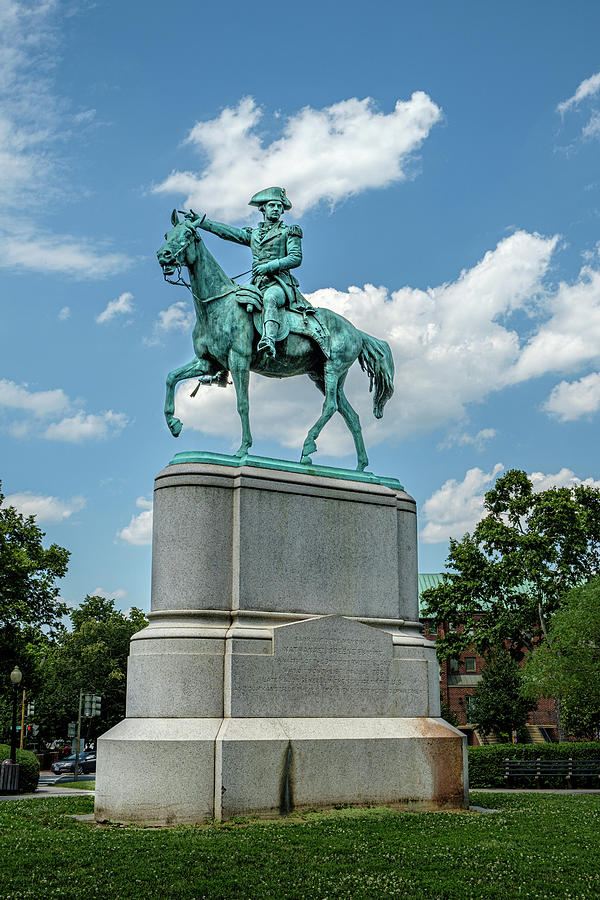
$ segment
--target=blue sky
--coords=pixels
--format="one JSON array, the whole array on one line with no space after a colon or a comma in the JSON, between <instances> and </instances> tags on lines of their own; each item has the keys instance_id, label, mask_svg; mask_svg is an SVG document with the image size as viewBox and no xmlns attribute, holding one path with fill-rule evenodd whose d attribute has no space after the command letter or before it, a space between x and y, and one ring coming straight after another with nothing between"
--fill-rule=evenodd
<instances>
[{"instance_id":1,"label":"blue sky","mask_svg":"<svg viewBox=\"0 0 600 900\"><path fill-rule=\"evenodd\" d=\"M165 284L155 258L174 207L190 206L222 221L245 226L258 218L246 204L253 193L270 184L284 185L294 205L286 220L302 224L304 259L297 276L313 303L332 307L393 346L397 390L379 423L371 417L367 378L355 367L348 379L348 395L361 414L372 472L398 477L420 505L420 571L442 570L449 540L474 527L484 494L501 471L517 466L530 472L538 485L600 483L597 447L600 388L600 7L589 2L474 3L306 2L301 5L218 3L19 2L0 0L0 201L2 327L0 331L0 476L9 502L36 515L48 537L73 551L61 594L73 606L92 591L116 597L119 606L149 608L151 498L154 475L180 450L233 451L240 441L232 391L205 387L191 400L192 383L184 383L177 397L184 430L176 441L167 430L162 411L166 373L191 358L192 312L186 290ZM320 396L306 378L273 383L255 378L250 392L255 453L296 460L305 434L320 410ZM353 447L342 423L332 420L321 436L316 463L354 467ZM249 269L248 250L207 236L208 246L229 274Z\"/></svg>"}]
</instances>

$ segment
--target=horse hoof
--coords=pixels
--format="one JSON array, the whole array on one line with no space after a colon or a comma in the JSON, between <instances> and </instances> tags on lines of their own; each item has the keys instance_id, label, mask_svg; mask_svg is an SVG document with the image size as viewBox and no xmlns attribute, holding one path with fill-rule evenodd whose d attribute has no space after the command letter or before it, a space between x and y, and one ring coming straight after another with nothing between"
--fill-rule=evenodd
<instances>
[{"instance_id":1,"label":"horse hoof","mask_svg":"<svg viewBox=\"0 0 600 900\"><path fill-rule=\"evenodd\" d=\"M312 465L312 460L310 456L305 454L304 453L301 457L300 463L306 465Z\"/></svg>"},{"instance_id":2,"label":"horse hoof","mask_svg":"<svg viewBox=\"0 0 600 900\"><path fill-rule=\"evenodd\" d=\"M169 424L170 431L174 437L178 437L181 432L182 428L182 423L179 419L175 418Z\"/></svg>"},{"instance_id":3,"label":"horse hoof","mask_svg":"<svg viewBox=\"0 0 600 900\"><path fill-rule=\"evenodd\" d=\"M234 455L237 458L241 458L248 454L249 446L241 445Z\"/></svg>"},{"instance_id":4,"label":"horse hoof","mask_svg":"<svg viewBox=\"0 0 600 900\"><path fill-rule=\"evenodd\" d=\"M359 462L355 470L361 472L365 470L367 465L368 465L368 460L367 460L363 462Z\"/></svg>"}]
</instances>

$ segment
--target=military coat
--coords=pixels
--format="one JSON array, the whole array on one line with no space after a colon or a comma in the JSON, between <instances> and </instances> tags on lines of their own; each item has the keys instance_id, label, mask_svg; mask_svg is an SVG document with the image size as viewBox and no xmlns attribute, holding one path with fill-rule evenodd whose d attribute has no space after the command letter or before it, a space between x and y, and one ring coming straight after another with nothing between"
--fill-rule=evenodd
<instances>
[{"instance_id":1,"label":"military coat","mask_svg":"<svg viewBox=\"0 0 600 900\"><path fill-rule=\"evenodd\" d=\"M250 246L254 262L268 265L268 273L261 276L253 277L252 281L264 292L271 284L279 284L284 291L289 308L297 312L313 308L298 290L299 283L290 270L299 266L302 261L302 231L299 225L289 226L280 221L272 225L265 221L255 228L239 228L204 219L196 224L201 228L227 240Z\"/></svg>"}]
</instances>

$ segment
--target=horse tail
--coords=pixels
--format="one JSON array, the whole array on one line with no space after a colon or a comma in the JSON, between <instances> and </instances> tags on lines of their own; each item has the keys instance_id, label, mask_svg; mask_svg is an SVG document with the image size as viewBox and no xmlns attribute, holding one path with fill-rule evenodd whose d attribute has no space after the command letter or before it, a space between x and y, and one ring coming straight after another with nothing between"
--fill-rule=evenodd
<instances>
[{"instance_id":1,"label":"horse tail","mask_svg":"<svg viewBox=\"0 0 600 900\"><path fill-rule=\"evenodd\" d=\"M373 337L359 330L362 340L362 346L358 359L361 368L368 373L370 380L370 393L375 386L373 401L373 413L376 418L382 418L385 404L392 397L394 390L394 364L391 350L387 342Z\"/></svg>"}]
</instances>

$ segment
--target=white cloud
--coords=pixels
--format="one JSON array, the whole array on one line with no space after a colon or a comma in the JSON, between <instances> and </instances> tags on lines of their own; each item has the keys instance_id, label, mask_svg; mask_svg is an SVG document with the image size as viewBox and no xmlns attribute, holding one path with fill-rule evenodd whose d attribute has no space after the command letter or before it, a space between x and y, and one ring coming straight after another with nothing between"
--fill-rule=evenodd
<instances>
[{"instance_id":1,"label":"white cloud","mask_svg":"<svg viewBox=\"0 0 600 900\"><path fill-rule=\"evenodd\" d=\"M14 438L18 440L22 440L31 437L31 435L35 433L35 429L33 424L31 421L23 420L22 421L10 422L6 427L7 432Z\"/></svg>"},{"instance_id":2,"label":"white cloud","mask_svg":"<svg viewBox=\"0 0 600 900\"><path fill-rule=\"evenodd\" d=\"M439 449L449 449L454 446L473 446L477 451L482 451L488 442L497 436L497 430L492 428L486 428L479 431L475 434L470 434L466 432L455 431L450 433L443 442L440 443Z\"/></svg>"},{"instance_id":3,"label":"white cloud","mask_svg":"<svg viewBox=\"0 0 600 900\"><path fill-rule=\"evenodd\" d=\"M545 311L549 315L528 341L513 368L507 375L507 380L517 383L549 372L568 371L600 357L600 271L586 264L581 270L577 279L571 284L561 282L555 292L548 295Z\"/></svg>"},{"instance_id":4,"label":"white cloud","mask_svg":"<svg viewBox=\"0 0 600 900\"><path fill-rule=\"evenodd\" d=\"M122 599L127 595L127 591L123 589L119 588L115 590L108 591L100 587L98 587L92 591L90 596L96 596L101 597L107 599L111 599L118 600Z\"/></svg>"},{"instance_id":5,"label":"white cloud","mask_svg":"<svg viewBox=\"0 0 600 900\"><path fill-rule=\"evenodd\" d=\"M58 318L62 321L67 320L71 315L71 311L69 306L63 306L60 310L58 314Z\"/></svg>"},{"instance_id":6,"label":"white cloud","mask_svg":"<svg viewBox=\"0 0 600 900\"><path fill-rule=\"evenodd\" d=\"M51 274L66 273L76 280L96 279L110 276L122 271L130 266L132 261L122 253L111 253L95 247L90 241L68 235L51 235L31 231L28 226L13 224L9 228L5 222L0 228L3 251L0 257L0 266L7 268L24 268Z\"/></svg>"},{"instance_id":7,"label":"white cloud","mask_svg":"<svg viewBox=\"0 0 600 900\"><path fill-rule=\"evenodd\" d=\"M109 252L82 238L48 233L43 224L43 212L58 197L71 196L74 192L65 175L69 165L61 155L90 124L90 115L71 114L67 100L56 95L52 72L60 56L59 26L64 12L62 5L52 0L31 3L3 0L0 6L0 209L1 267L28 269L50 273L65 272L76 278L97 278L122 270L130 261L122 254ZM24 211L30 209L35 215L35 228Z\"/></svg>"},{"instance_id":8,"label":"white cloud","mask_svg":"<svg viewBox=\"0 0 600 900\"><path fill-rule=\"evenodd\" d=\"M519 334L509 327L511 313L522 309L532 316L539 313L539 299L558 238L517 232L503 240L470 269L462 272L456 281L423 291L406 287L391 293L385 286L350 287L346 293L329 288L316 291L310 298L315 306L326 306L350 319L360 329L389 341L395 359L397 392L388 405L383 420L373 421L367 379L356 365L350 370L346 393L360 414L368 447L387 438L399 438L430 431L448 422L462 419L467 403L478 401L507 384L521 351ZM323 398L308 379L271 380L251 378L251 419L255 438L271 438L298 451L310 426L319 416ZM239 425L232 389L202 388L193 400L189 397L191 386L184 383L176 394L177 413L185 426L229 438L233 446L239 439ZM319 442L320 452L337 455L353 453L351 438L338 415L325 428Z\"/></svg>"},{"instance_id":9,"label":"white cloud","mask_svg":"<svg viewBox=\"0 0 600 900\"><path fill-rule=\"evenodd\" d=\"M195 315L194 311L189 304L183 301L179 301L174 303L165 310L160 311L157 326L158 330L167 331L179 330L186 332L195 324Z\"/></svg>"},{"instance_id":10,"label":"white cloud","mask_svg":"<svg viewBox=\"0 0 600 900\"><path fill-rule=\"evenodd\" d=\"M576 106L584 100L594 96L600 91L600 71L581 82L573 95L566 100L558 103L557 110L561 115Z\"/></svg>"},{"instance_id":11,"label":"white cloud","mask_svg":"<svg viewBox=\"0 0 600 900\"><path fill-rule=\"evenodd\" d=\"M504 467L498 462L490 473L485 473L478 467L468 470L462 482L458 482L454 479L447 480L423 505L421 513L426 522L420 537L424 543L436 543L446 541L450 536L459 539L467 532L471 532L481 518L484 507L484 495Z\"/></svg>"},{"instance_id":12,"label":"white cloud","mask_svg":"<svg viewBox=\"0 0 600 900\"><path fill-rule=\"evenodd\" d=\"M421 514L426 523L421 533L421 538L424 543L438 543L447 541L450 537L461 539L466 532L471 533L483 515L485 494L497 477L505 469L501 463L497 463L489 474L478 468L472 468L467 471L462 482L452 479L447 480L422 506ZM575 487L582 484L591 487L600 488L600 482L590 477L584 480L580 479L569 468L563 468L555 474L531 473L529 476L537 493L553 487Z\"/></svg>"},{"instance_id":13,"label":"white cloud","mask_svg":"<svg viewBox=\"0 0 600 900\"><path fill-rule=\"evenodd\" d=\"M37 417L45 417L54 415L63 411L69 406L69 399L62 389L39 391L29 391L27 385L19 385L6 379L0 379L0 407L10 408L28 412Z\"/></svg>"},{"instance_id":14,"label":"white cloud","mask_svg":"<svg viewBox=\"0 0 600 900\"><path fill-rule=\"evenodd\" d=\"M298 460L303 441L309 428L320 415L323 400L323 396L308 379L284 379L273 384L271 379L262 378L251 373L250 382L250 404L253 432L257 439L270 437L276 440L283 446L297 451ZM194 398L190 397L195 381L181 383L176 392L175 413L188 428L201 431L214 437L224 437L228 439L228 449L233 450L239 445L241 432L233 387L202 386ZM352 452L352 442L345 427L334 420L328 424L319 442L319 449L326 454L341 455ZM369 389L367 379L361 387Z\"/></svg>"},{"instance_id":15,"label":"white cloud","mask_svg":"<svg viewBox=\"0 0 600 900\"><path fill-rule=\"evenodd\" d=\"M89 108L91 109L84 110L74 115L74 120L79 123L85 123L87 124L92 122L96 119L97 113L97 109Z\"/></svg>"},{"instance_id":16,"label":"white cloud","mask_svg":"<svg viewBox=\"0 0 600 900\"><path fill-rule=\"evenodd\" d=\"M600 136L600 113L594 112L582 130L582 137L587 138L594 138Z\"/></svg>"},{"instance_id":17,"label":"white cloud","mask_svg":"<svg viewBox=\"0 0 600 900\"><path fill-rule=\"evenodd\" d=\"M129 292L124 292L119 297L108 302L106 307L96 318L96 322L100 324L104 324L121 315L133 312L134 308L132 302L133 298L133 294Z\"/></svg>"},{"instance_id":18,"label":"white cloud","mask_svg":"<svg viewBox=\"0 0 600 900\"><path fill-rule=\"evenodd\" d=\"M563 381L554 387L543 408L549 413L556 416L563 422L574 421L584 416L594 414L600 407L600 373L594 372L574 382Z\"/></svg>"},{"instance_id":19,"label":"white cloud","mask_svg":"<svg viewBox=\"0 0 600 900\"><path fill-rule=\"evenodd\" d=\"M43 435L46 439L74 443L80 443L87 440L107 439L116 435L129 423L124 414L110 410L99 415L89 414L81 411L70 417L65 417L60 421L49 425Z\"/></svg>"},{"instance_id":20,"label":"white cloud","mask_svg":"<svg viewBox=\"0 0 600 900\"><path fill-rule=\"evenodd\" d=\"M9 494L5 498L5 505L14 507L25 516L34 515L39 523L57 523L69 518L75 513L81 511L85 505L85 498L79 495L63 501L55 497L35 494L31 492Z\"/></svg>"},{"instance_id":21,"label":"white cloud","mask_svg":"<svg viewBox=\"0 0 600 900\"><path fill-rule=\"evenodd\" d=\"M60 116L59 105L51 90L51 73L56 42L53 26L53 14L57 5L50 2L32 4L3 0L0 9L0 93L2 104L0 115L0 201L2 208L17 207L20 203L30 201L37 190L44 196L43 188L50 190L54 187L53 166L48 146L57 138L57 127Z\"/></svg>"},{"instance_id":22,"label":"white cloud","mask_svg":"<svg viewBox=\"0 0 600 900\"><path fill-rule=\"evenodd\" d=\"M136 546L146 546L151 544L152 538L152 527L153 515L152 502L143 497L139 497L136 501L136 507L144 509L141 513L133 515L128 525L124 527L117 532L117 538L128 544Z\"/></svg>"},{"instance_id":23,"label":"white cloud","mask_svg":"<svg viewBox=\"0 0 600 900\"><path fill-rule=\"evenodd\" d=\"M11 410L24 414L24 418L6 422L4 427L13 438L20 439L35 437L77 443L91 439L103 439L116 435L129 423L124 413L116 413L111 410L98 414L90 414L81 409L73 411L74 404L62 389L42 391L30 391L27 385L19 385L7 379L0 379L0 409ZM40 423L41 419L58 419L48 424Z\"/></svg>"},{"instance_id":24,"label":"white cloud","mask_svg":"<svg viewBox=\"0 0 600 900\"><path fill-rule=\"evenodd\" d=\"M463 270L457 279L426 290L404 287L391 292L386 286L350 286L346 292L325 287L309 296L315 306L326 306L351 320L360 329L390 342L396 366L396 391L381 421L373 421L367 380L356 365L351 368L345 391L360 415L367 445L429 432L448 423L462 422L469 404L482 401L493 392L549 373L575 370L600 359L600 266L587 263L572 283L551 283L553 257L560 239L518 231L503 239L470 269ZM319 416L323 398L308 379L274 380L251 377L251 421L255 442L267 438L299 451L307 431ZM194 399L190 398L191 382L177 388L176 411L184 426L227 439L232 449L239 443L240 429L233 388L202 387ZM321 453L339 456L354 453L351 439L340 417L336 415L324 430L318 444ZM493 437L493 428L461 437L464 428L446 438L447 444L472 443L476 448Z\"/></svg>"},{"instance_id":25,"label":"white cloud","mask_svg":"<svg viewBox=\"0 0 600 900\"><path fill-rule=\"evenodd\" d=\"M580 137L583 139L591 139L600 137L600 112L597 107L596 102L596 98L600 91L600 71L581 82L572 96L558 104L557 111L563 116L567 112L579 107L584 101L588 101L585 105L588 109L588 115L591 105L591 114L586 124L583 126Z\"/></svg>"},{"instance_id":26,"label":"white cloud","mask_svg":"<svg viewBox=\"0 0 600 900\"><path fill-rule=\"evenodd\" d=\"M195 323L195 313L190 304L183 301L177 301L166 309L159 312L157 321L155 322L152 336L144 339L144 343L149 346L153 346L160 343L160 338L163 333L173 331L190 332Z\"/></svg>"},{"instance_id":27,"label":"white cloud","mask_svg":"<svg viewBox=\"0 0 600 900\"><path fill-rule=\"evenodd\" d=\"M600 482L590 477L583 480L576 476L573 471L563 466L558 473L545 475L539 472L534 472L530 474L530 478L534 486L534 490L538 493L551 488L567 487L571 488L583 485L595 488L600 488Z\"/></svg>"},{"instance_id":28,"label":"white cloud","mask_svg":"<svg viewBox=\"0 0 600 900\"><path fill-rule=\"evenodd\" d=\"M202 173L175 171L153 190L186 195L185 205L222 218L246 219L252 212L247 205L251 196L262 187L279 184L286 188L297 216L323 201L332 204L368 189L379 188L407 179L407 163L426 138L434 124L440 120L442 112L428 96L419 90L407 102L398 100L393 111L387 114L379 111L371 98L345 100L321 109L305 107L285 120L281 136L266 145L257 130L263 114L251 96L242 99L235 108L226 108L215 119L196 123L186 139L208 159Z\"/></svg>"}]
</instances>

